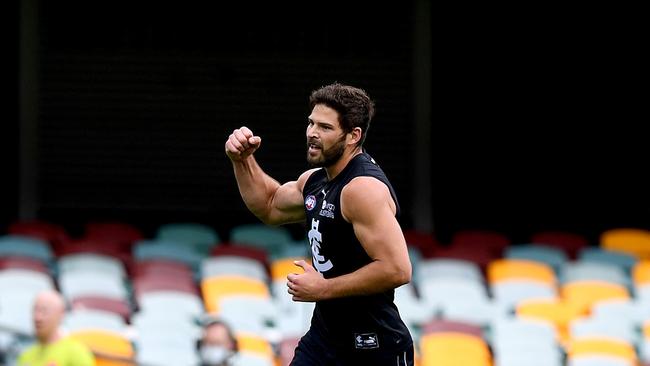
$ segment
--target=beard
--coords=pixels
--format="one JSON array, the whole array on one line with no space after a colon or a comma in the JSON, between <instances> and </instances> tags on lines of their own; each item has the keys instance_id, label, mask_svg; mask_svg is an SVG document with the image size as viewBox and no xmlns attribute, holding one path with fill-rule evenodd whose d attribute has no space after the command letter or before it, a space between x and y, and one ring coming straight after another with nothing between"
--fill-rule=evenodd
<instances>
[{"instance_id":1,"label":"beard","mask_svg":"<svg viewBox=\"0 0 650 366\"><path fill-rule=\"evenodd\" d=\"M322 145L318 144L321 150L321 154L316 157L311 157L308 151L307 154L307 161L311 167L329 167L339 161L345 150L345 134L335 142L332 146L327 149L323 149ZM310 141L307 145L309 149ZM313 141L310 143L314 143Z\"/></svg>"}]
</instances>

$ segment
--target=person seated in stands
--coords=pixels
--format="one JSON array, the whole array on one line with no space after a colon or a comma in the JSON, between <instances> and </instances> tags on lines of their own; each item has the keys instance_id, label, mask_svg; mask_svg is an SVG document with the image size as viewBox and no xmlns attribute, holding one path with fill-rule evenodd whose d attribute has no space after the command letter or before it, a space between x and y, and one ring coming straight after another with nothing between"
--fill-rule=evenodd
<instances>
[{"instance_id":1,"label":"person seated in stands","mask_svg":"<svg viewBox=\"0 0 650 366\"><path fill-rule=\"evenodd\" d=\"M237 341L231 328L224 321L217 319L210 319L203 324L203 334L199 344L199 350L202 366L227 366L231 365L234 358L238 351Z\"/></svg>"},{"instance_id":2,"label":"person seated in stands","mask_svg":"<svg viewBox=\"0 0 650 366\"><path fill-rule=\"evenodd\" d=\"M18 366L95 366L95 357L88 347L82 343L70 337L66 337L60 328L66 309L65 302L60 293L52 290L40 292L35 299L32 312L36 342L21 353L18 359Z\"/></svg>"}]
</instances>

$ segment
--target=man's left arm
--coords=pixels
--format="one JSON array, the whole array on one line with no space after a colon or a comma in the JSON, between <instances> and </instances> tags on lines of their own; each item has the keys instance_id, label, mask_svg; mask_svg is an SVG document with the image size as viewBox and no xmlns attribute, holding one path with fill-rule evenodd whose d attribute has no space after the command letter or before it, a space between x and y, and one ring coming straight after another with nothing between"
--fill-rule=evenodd
<instances>
[{"instance_id":1,"label":"man's left arm","mask_svg":"<svg viewBox=\"0 0 650 366\"><path fill-rule=\"evenodd\" d=\"M373 177L356 177L341 192L341 211L345 220L351 223L359 241L372 261L368 264L351 273L334 278L326 279L303 260L295 263L304 269L304 274L290 274L288 278L289 293L293 295L294 301L315 301L350 296L375 294L398 287L411 281L411 265L405 240L398 222L395 217L396 205L386 185Z\"/></svg>"}]
</instances>

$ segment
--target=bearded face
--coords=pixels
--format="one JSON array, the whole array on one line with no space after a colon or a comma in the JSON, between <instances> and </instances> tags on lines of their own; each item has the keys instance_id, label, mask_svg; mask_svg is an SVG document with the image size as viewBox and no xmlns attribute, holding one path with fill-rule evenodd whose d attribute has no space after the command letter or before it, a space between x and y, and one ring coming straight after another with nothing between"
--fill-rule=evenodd
<instances>
[{"instance_id":1,"label":"bearded face","mask_svg":"<svg viewBox=\"0 0 650 366\"><path fill-rule=\"evenodd\" d=\"M324 148L324 144L320 141L316 139L309 139L307 145L307 160L310 166L315 167L329 167L335 164L341 157L345 149L345 133L335 141L335 142Z\"/></svg>"}]
</instances>

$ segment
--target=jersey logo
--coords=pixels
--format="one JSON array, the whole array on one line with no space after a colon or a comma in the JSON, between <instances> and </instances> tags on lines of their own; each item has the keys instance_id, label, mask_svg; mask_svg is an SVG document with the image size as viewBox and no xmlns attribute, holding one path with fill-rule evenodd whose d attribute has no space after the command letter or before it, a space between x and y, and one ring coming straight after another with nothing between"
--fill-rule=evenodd
<instances>
[{"instance_id":1,"label":"jersey logo","mask_svg":"<svg viewBox=\"0 0 650 366\"><path fill-rule=\"evenodd\" d=\"M313 263L316 270L321 273L325 272L333 268L332 262L319 253L320 251L322 243L322 233L318 231L319 229L319 220L314 219L312 218L311 228L308 233L308 237L311 247L313 259Z\"/></svg>"},{"instance_id":2,"label":"jersey logo","mask_svg":"<svg viewBox=\"0 0 650 366\"><path fill-rule=\"evenodd\" d=\"M355 336L355 348L360 349L374 349L379 347L378 337L376 333L366 333L360 334L356 333Z\"/></svg>"},{"instance_id":3,"label":"jersey logo","mask_svg":"<svg viewBox=\"0 0 650 366\"><path fill-rule=\"evenodd\" d=\"M334 213L335 205L327 202L326 200L323 200L321 210L319 214L320 216L327 217L331 219L335 218L334 217Z\"/></svg>"},{"instance_id":4,"label":"jersey logo","mask_svg":"<svg viewBox=\"0 0 650 366\"><path fill-rule=\"evenodd\" d=\"M316 205L316 197L313 195L309 195L305 200L305 206L308 211L311 211Z\"/></svg>"}]
</instances>

